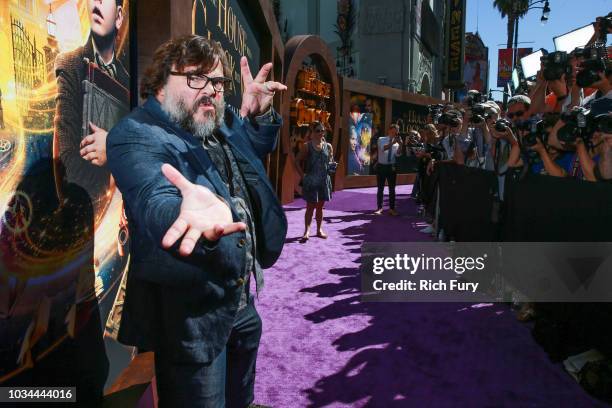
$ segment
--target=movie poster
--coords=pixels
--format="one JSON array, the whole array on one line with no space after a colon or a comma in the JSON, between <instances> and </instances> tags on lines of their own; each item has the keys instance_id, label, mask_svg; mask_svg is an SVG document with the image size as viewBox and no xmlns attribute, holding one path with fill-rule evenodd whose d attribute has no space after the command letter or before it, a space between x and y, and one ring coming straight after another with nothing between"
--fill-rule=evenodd
<instances>
[{"instance_id":1,"label":"movie poster","mask_svg":"<svg viewBox=\"0 0 612 408\"><path fill-rule=\"evenodd\" d=\"M347 176L363 175L367 175L371 174L370 164L371 160L370 154L372 142L380 135L383 113L384 100L360 94L353 94L351 97L351 105L349 117L348 132Z\"/></svg>"},{"instance_id":2,"label":"movie poster","mask_svg":"<svg viewBox=\"0 0 612 408\"><path fill-rule=\"evenodd\" d=\"M87 1L83 0L4 0L0 6L0 119L0 360L0 384L85 385L94 396L130 362L132 349L119 345L115 340L121 310L123 278L127 267L129 238L120 195L105 165L105 134L130 108L129 93L128 0ZM90 146L94 151L82 153L80 149Z\"/></svg>"}]
</instances>

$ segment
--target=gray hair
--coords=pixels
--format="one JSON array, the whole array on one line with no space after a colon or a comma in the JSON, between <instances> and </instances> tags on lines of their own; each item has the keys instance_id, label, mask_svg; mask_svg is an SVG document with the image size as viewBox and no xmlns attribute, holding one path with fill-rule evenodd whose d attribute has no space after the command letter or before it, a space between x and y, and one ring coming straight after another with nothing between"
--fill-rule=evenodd
<instances>
[{"instance_id":1,"label":"gray hair","mask_svg":"<svg viewBox=\"0 0 612 408\"><path fill-rule=\"evenodd\" d=\"M508 107L512 106L515 104L520 103L524 104L526 108L530 108L531 101L529 97L525 95L516 95L514 96L508 100Z\"/></svg>"},{"instance_id":2,"label":"gray hair","mask_svg":"<svg viewBox=\"0 0 612 408\"><path fill-rule=\"evenodd\" d=\"M501 114L500 113L500 109L496 102L492 101L488 101L484 103L485 107L486 113L490 114L494 113L497 115Z\"/></svg>"}]
</instances>

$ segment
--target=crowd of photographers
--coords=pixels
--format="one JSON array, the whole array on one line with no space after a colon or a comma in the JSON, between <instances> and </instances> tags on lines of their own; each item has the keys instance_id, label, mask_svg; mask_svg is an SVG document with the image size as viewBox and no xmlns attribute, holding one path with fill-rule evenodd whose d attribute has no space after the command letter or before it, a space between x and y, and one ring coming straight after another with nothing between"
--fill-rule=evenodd
<instances>
[{"instance_id":1,"label":"crowd of photographers","mask_svg":"<svg viewBox=\"0 0 612 408\"><path fill-rule=\"evenodd\" d=\"M522 84L505 104L491 100L477 91L469 91L461 104L429 105L430 123L418 132L410 132L406 144L419 161L418 173L412 195L424 204L426 220L431 224L421 232L430 232L440 241L457 239L449 232L444 230L448 220L438 222L440 192L431 188L442 162L494 172L492 179L497 179L495 195L498 219L490 220L495 225L506 213L502 210L510 204L504 201L504 184L507 172L513 180L520 180L533 174L562 178L573 178L581 182L550 183L547 188L567 188L568 196L576 185L586 186L593 182L592 191L603 192L595 183L612 183L612 63L609 59L605 36L612 31L612 12L607 17L598 19L594 26L596 34L586 47L578 48L569 53L555 52L542 55L540 69L534 78L523 79ZM555 352L561 359L571 355L570 332L585 333L585 327L595 327L595 335L583 337L586 344L604 350L612 356L612 349L601 344L609 344L610 331L602 334L603 321L606 327L612 309L608 306L583 304L552 304L546 305L521 302L519 296L517 316L520 320L536 320L533 331L536 338L552 356ZM612 399L612 376L609 381L601 381L606 387L591 390L595 395ZM598 241L592 236L578 236L580 241ZM466 171L468 179L461 179L461 183L469 183L470 171ZM564 219L553 221L564 224Z\"/></svg>"},{"instance_id":2,"label":"crowd of photographers","mask_svg":"<svg viewBox=\"0 0 612 408\"><path fill-rule=\"evenodd\" d=\"M533 82L523 81L523 85L506 104L489 100L477 91L469 91L461 104L430 105L430 123L418 133L411 134L408 142L414 154L420 158L419 175L414 191L417 195L424 175L431 173L437 162L450 161L462 165L494 171L502 177L509 168L520 168L524 171L558 177L571 177L594 182L612 182L612 63L609 59L605 39L608 32L612 32L612 14L598 20L596 24L597 34L587 47L577 49L570 53L556 52L544 55L541 59L541 67ZM500 197L503 201L503 186L500 186Z\"/></svg>"}]
</instances>

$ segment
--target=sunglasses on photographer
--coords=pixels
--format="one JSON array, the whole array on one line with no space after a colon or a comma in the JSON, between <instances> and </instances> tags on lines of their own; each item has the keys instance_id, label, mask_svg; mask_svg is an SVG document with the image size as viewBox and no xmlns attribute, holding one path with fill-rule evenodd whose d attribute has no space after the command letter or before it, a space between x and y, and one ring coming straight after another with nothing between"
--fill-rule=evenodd
<instances>
[{"instance_id":1,"label":"sunglasses on photographer","mask_svg":"<svg viewBox=\"0 0 612 408\"><path fill-rule=\"evenodd\" d=\"M514 116L519 117L521 116L526 112L522 111L517 111L513 113L510 112L506 114L509 119L512 119Z\"/></svg>"}]
</instances>

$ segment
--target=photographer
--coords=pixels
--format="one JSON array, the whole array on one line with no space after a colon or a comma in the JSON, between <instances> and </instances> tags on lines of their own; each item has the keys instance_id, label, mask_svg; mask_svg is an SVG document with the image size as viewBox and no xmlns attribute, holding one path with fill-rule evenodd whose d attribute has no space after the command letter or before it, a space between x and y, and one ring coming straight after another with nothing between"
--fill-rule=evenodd
<instances>
[{"instance_id":1,"label":"photographer","mask_svg":"<svg viewBox=\"0 0 612 408\"><path fill-rule=\"evenodd\" d=\"M586 48L580 51L584 59L578 64L576 76L576 85L580 88L592 88L597 90L584 99L580 105L588 109L594 102L603 98L612 99L612 64L604 57L605 48ZM589 58L584 58L586 56Z\"/></svg>"},{"instance_id":2,"label":"photographer","mask_svg":"<svg viewBox=\"0 0 612 408\"><path fill-rule=\"evenodd\" d=\"M608 113L605 119L599 126L599 130L602 140L601 157L597 166L594 171L597 181L606 182L612 182L612 114Z\"/></svg>"},{"instance_id":3,"label":"photographer","mask_svg":"<svg viewBox=\"0 0 612 408\"><path fill-rule=\"evenodd\" d=\"M531 114L530 110L531 104L531 100L528 96L522 95L516 95L508 100L508 105L506 116L511 123L514 128L519 128L525 122L530 118Z\"/></svg>"},{"instance_id":4,"label":"photographer","mask_svg":"<svg viewBox=\"0 0 612 408\"><path fill-rule=\"evenodd\" d=\"M466 110L466 114L462 130L463 137L456 146L454 157L457 164L464 164L469 167L486 168L492 169L492 163L490 151L493 141L491 134L490 127L494 125L499 115L499 106L493 101L487 101L474 104ZM465 124L472 124L470 126Z\"/></svg>"},{"instance_id":5,"label":"photographer","mask_svg":"<svg viewBox=\"0 0 612 408\"><path fill-rule=\"evenodd\" d=\"M407 155L413 155L418 159L417 172L411 197L418 200L421 190L423 181L426 176L427 167L432 160L442 160L444 151L439 142L437 129L433 124L429 124L420 130L420 135L415 131L410 131L407 140L406 147Z\"/></svg>"},{"instance_id":6,"label":"photographer","mask_svg":"<svg viewBox=\"0 0 612 408\"><path fill-rule=\"evenodd\" d=\"M504 176L508 168L517 167L523 165L521 158L521 153L519 141L517 136L512 129L510 122L504 119L498 119L490 130L493 142L490 151L490 159L493 163L493 169L498 176Z\"/></svg>"},{"instance_id":7,"label":"photographer","mask_svg":"<svg viewBox=\"0 0 612 408\"><path fill-rule=\"evenodd\" d=\"M444 149L445 155L443 160L454 160L455 147L457 136L461 134L463 123L463 114L458 110L452 109L445 112L441 117L437 127L442 136L441 137L441 145Z\"/></svg>"},{"instance_id":8,"label":"photographer","mask_svg":"<svg viewBox=\"0 0 612 408\"><path fill-rule=\"evenodd\" d=\"M439 114L434 120L435 128L437 129L438 141L435 146L435 149L437 153L429 162L426 169L426 174L429 175L433 173L434 167L437 161L453 161L455 150L456 136L460 134L463 122L462 113L454 108L452 105L447 105L444 112Z\"/></svg>"},{"instance_id":9,"label":"photographer","mask_svg":"<svg viewBox=\"0 0 612 408\"><path fill-rule=\"evenodd\" d=\"M548 145L545 145L540 139L536 139L535 144L528 148L538 153L540 161L531 165L530 169L533 174L539 174L548 175L556 177L567 177L567 172L564 167L567 165L567 159L572 156L566 152L562 152Z\"/></svg>"},{"instance_id":10,"label":"photographer","mask_svg":"<svg viewBox=\"0 0 612 408\"><path fill-rule=\"evenodd\" d=\"M571 111L564 113L552 128L548 137L548 144L557 150L565 152L562 166L570 176L581 179L596 181L594 166L601 156L604 142L602 134L606 132L598 131L601 122L606 130L604 117L612 110L612 98L602 98L593 102L590 110L583 107L574 107Z\"/></svg>"},{"instance_id":11,"label":"photographer","mask_svg":"<svg viewBox=\"0 0 612 408\"><path fill-rule=\"evenodd\" d=\"M595 103L590 111L583 108L578 107L562 117L555 133L556 139L567 149L575 149L575 154L579 167L574 165L572 169L574 177L590 181L602 180L597 163L602 162L602 166L606 167L605 161L608 157L606 135L610 133L610 114L612 103L612 99L605 99Z\"/></svg>"},{"instance_id":12,"label":"photographer","mask_svg":"<svg viewBox=\"0 0 612 408\"><path fill-rule=\"evenodd\" d=\"M544 60L541 64L540 70L537 73L535 86L529 97L532 102L530 109L530 115L534 115L548 113L556 113L565 111L572 107L576 98L579 98L580 89L576 84L575 80L578 60L574 55L570 55L562 68L558 69L563 72L550 73L551 68L545 68ZM549 79L547 80L545 76L545 72ZM552 74L556 75L551 78Z\"/></svg>"},{"instance_id":13,"label":"photographer","mask_svg":"<svg viewBox=\"0 0 612 408\"><path fill-rule=\"evenodd\" d=\"M583 174L592 174L592 169L584 173L584 168L580 168L586 163L582 160L587 157L592 158L592 152L588 150L580 136L571 142L566 143L565 149L559 149L547 143L548 135L552 133L550 126L545 128L542 121L536 125L543 130L532 131L525 139L525 144L529 150L537 153L539 160L530 160L530 171L534 174L548 175L556 177L571 177L582 178ZM557 123L563 123L560 119Z\"/></svg>"}]
</instances>

